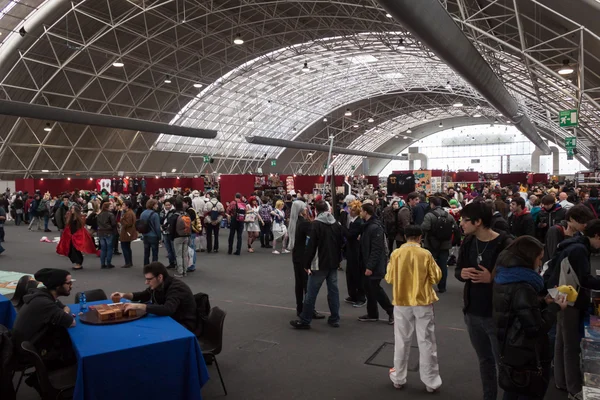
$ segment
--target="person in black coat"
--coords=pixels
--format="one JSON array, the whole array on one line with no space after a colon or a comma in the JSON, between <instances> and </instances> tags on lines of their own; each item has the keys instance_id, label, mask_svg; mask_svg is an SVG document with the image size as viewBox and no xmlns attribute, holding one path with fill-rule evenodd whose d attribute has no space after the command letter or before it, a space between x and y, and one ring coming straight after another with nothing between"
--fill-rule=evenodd
<instances>
[{"instance_id":1,"label":"person in black coat","mask_svg":"<svg viewBox=\"0 0 600 400\"><path fill-rule=\"evenodd\" d=\"M347 219L346 224L342 224L342 231L346 241L344 249L344 255L346 259L346 279L349 296L344 301L351 304L355 307L363 307L366 303L366 299L363 284L364 268L361 270L360 253L360 243L358 239L362 232L364 222L360 217L362 203L359 201L352 201L349 206L349 216Z\"/></svg>"},{"instance_id":2,"label":"person in black coat","mask_svg":"<svg viewBox=\"0 0 600 400\"><path fill-rule=\"evenodd\" d=\"M541 367L544 380L534 395L527 396L511 391L511 386L504 386L502 367L499 382L505 391L504 400L543 399L546 391L549 378L552 353L549 343L548 332L556 321L558 312L567 308L566 299L554 300L549 295L544 298L538 296L544 289L544 280L536 271L541 265L544 252L543 244L531 236L521 236L511 243L498 257L494 273L493 298L493 316L497 332L502 363L517 370L534 370ZM530 385L529 391L538 385Z\"/></svg>"},{"instance_id":3,"label":"person in black coat","mask_svg":"<svg viewBox=\"0 0 600 400\"><path fill-rule=\"evenodd\" d=\"M379 320L379 316L378 303L385 310L388 315L388 321L391 326L394 322L393 313L393 306L386 293L380 285L381 280L385 277L387 264L387 259L385 238L383 225L380 220L374 216L375 211L372 204L363 204L362 207L361 217L365 222L360 240L361 261L363 264L365 278L364 283L367 300L367 314L358 318L359 321L366 322L375 322Z\"/></svg>"},{"instance_id":4,"label":"person in black coat","mask_svg":"<svg viewBox=\"0 0 600 400\"><path fill-rule=\"evenodd\" d=\"M510 232L514 237L518 237L526 235L535 236L535 224L532 216L525 206L525 200L521 197L516 197L512 199L510 206L511 214L508 222L509 224Z\"/></svg>"},{"instance_id":5,"label":"person in black coat","mask_svg":"<svg viewBox=\"0 0 600 400\"><path fill-rule=\"evenodd\" d=\"M566 210L562 208L560 204L556 203L555 197L551 195L547 195L542 198L542 208L539 214L538 224L536 228L536 236L540 241L544 242L548 229L564 220L566 215Z\"/></svg>"}]
</instances>

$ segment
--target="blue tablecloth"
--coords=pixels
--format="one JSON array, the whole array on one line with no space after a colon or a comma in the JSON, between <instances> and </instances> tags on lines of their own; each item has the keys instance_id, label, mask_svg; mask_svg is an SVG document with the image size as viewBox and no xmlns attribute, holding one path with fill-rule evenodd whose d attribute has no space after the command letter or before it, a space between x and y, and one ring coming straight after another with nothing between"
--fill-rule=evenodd
<instances>
[{"instance_id":1,"label":"blue tablecloth","mask_svg":"<svg viewBox=\"0 0 600 400\"><path fill-rule=\"evenodd\" d=\"M16 311L11 302L11 301L4 296L0 294L0 324L3 325L9 329L12 329L14 321L16 317Z\"/></svg>"},{"instance_id":2,"label":"blue tablecloth","mask_svg":"<svg viewBox=\"0 0 600 400\"><path fill-rule=\"evenodd\" d=\"M121 324L99 326L83 324L78 318L76 327L68 329L78 360L78 370L74 396L74 400L141 399L147 400L156 399L201 400L201 387L210 379L195 335L169 317L160 317L149 315L139 320ZM68 305L76 315L79 311L79 305ZM89 302L89 304L111 303L109 301Z\"/></svg>"}]
</instances>

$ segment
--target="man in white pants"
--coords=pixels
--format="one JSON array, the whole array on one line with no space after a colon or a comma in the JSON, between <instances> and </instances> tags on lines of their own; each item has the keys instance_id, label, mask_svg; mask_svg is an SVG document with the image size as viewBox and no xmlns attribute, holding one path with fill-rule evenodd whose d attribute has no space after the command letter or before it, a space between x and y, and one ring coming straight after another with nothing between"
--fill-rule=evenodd
<instances>
[{"instance_id":1,"label":"man in white pants","mask_svg":"<svg viewBox=\"0 0 600 400\"><path fill-rule=\"evenodd\" d=\"M438 298L433 288L441 279L442 273L430 252L420 247L422 231L419 226L411 225L406 227L404 232L407 242L393 252L387 268L386 281L393 285L394 325L395 343L394 366L390 371L390 377L396 389L402 389L406 383L409 354L413 333L416 326L416 333L420 356L420 377L428 392L432 393L437 391L442 385L438 363L433 304Z\"/></svg>"}]
</instances>

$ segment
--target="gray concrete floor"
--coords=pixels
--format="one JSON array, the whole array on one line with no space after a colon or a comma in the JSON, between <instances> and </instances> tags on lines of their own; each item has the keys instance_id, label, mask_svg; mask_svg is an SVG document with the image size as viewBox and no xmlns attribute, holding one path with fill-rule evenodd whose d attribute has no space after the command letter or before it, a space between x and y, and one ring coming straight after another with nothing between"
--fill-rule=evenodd
<instances>
[{"instance_id":1,"label":"gray concrete floor","mask_svg":"<svg viewBox=\"0 0 600 400\"><path fill-rule=\"evenodd\" d=\"M314 321L311 331L296 331L287 323L296 316L291 255L275 255L255 244L256 251L253 255L244 251L241 256L226 255L228 230L222 230L220 254L198 253L197 270L184 280L194 292L207 292L210 296L211 304L227 311L223 352L218 358L229 393L229 400L278 399L294 400L299 399L323 400L328 399L422 399L434 397L452 400L474 400L482 398L477 359L469 341L462 317L462 285L453 278L451 268L448 289L435 306L437 339L440 368L443 384L440 392L432 395L426 392L417 372L410 372L407 387L401 391L395 390L388 377L388 368L364 364L371 355L386 342L393 342L393 328L382 321L375 323L361 323L355 319L367 309L355 309L342 301L341 308L342 321L339 329L330 328L323 320ZM6 252L0 256L0 270L9 270L32 274L42 267L71 268L69 260L55 253L55 244L38 242L44 232L29 232L26 226L15 227L9 224L6 228ZM64 303L72 303L74 292L101 287L108 295L113 291L130 291L145 288L142 272L143 245L138 241L132 245L135 268L128 269L100 270L99 258L86 256L83 271L73 271L76 280L72 294ZM209 366L211 378L202 391L205 399L225 398L214 366ZM18 399L28 400L38 398L27 386L19 390ZM318 309L327 312L326 288L322 287L318 300ZM566 399L566 395L556 391L552 382L546 400ZM339 272L340 300L347 296L344 272ZM382 354L377 359L391 365L393 356L391 351ZM118 267L124 264L122 256L116 256L112 263ZM158 260L166 263L166 252L161 247ZM385 288L390 294L390 287L384 283Z\"/></svg>"}]
</instances>

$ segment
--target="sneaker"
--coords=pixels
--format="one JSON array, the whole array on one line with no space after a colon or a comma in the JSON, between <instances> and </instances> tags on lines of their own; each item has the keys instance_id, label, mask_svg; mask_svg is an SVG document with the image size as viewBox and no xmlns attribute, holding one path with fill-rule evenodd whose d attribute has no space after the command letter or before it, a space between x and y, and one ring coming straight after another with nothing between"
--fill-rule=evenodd
<instances>
[{"instance_id":1,"label":"sneaker","mask_svg":"<svg viewBox=\"0 0 600 400\"><path fill-rule=\"evenodd\" d=\"M393 315L389 315L388 318L388 325L394 325L394 317Z\"/></svg>"},{"instance_id":2,"label":"sneaker","mask_svg":"<svg viewBox=\"0 0 600 400\"><path fill-rule=\"evenodd\" d=\"M371 317L367 315L363 315L365 316L358 317L358 321L365 322L376 322L380 319L378 318L371 318Z\"/></svg>"},{"instance_id":3,"label":"sneaker","mask_svg":"<svg viewBox=\"0 0 600 400\"><path fill-rule=\"evenodd\" d=\"M279 251L275 250L271 253L274 254L278 255L281 253Z\"/></svg>"},{"instance_id":4,"label":"sneaker","mask_svg":"<svg viewBox=\"0 0 600 400\"><path fill-rule=\"evenodd\" d=\"M345 302L350 304L354 304L356 302L350 297L346 297L344 300Z\"/></svg>"},{"instance_id":5,"label":"sneaker","mask_svg":"<svg viewBox=\"0 0 600 400\"><path fill-rule=\"evenodd\" d=\"M326 316L320 313L315 310L313 313L313 319L324 319L325 317Z\"/></svg>"},{"instance_id":6,"label":"sneaker","mask_svg":"<svg viewBox=\"0 0 600 400\"><path fill-rule=\"evenodd\" d=\"M364 301L358 301L353 304L353 307L358 308L360 308L366 306L366 302Z\"/></svg>"},{"instance_id":7,"label":"sneaker","mask_svg":"<svg viewBox=\"0 0 600 400\"><path fill-rule=\"evenodd\" d=\"M583 400L583 396L582 392L580 392L574 395L570 393L568 395L568 399L571 400Z\"/></svg>"},{"instance_id":8,"label":"sneaker","mask_svg":"<svg viewBox=\"0 0 600 400\"><path fill-rule=\"evenodd\" d=\"M404 385L400 384L397 384L395 383L393 384L394 388L399 390L404 388Z\"/></svg>"},{"instance_id":9,"label":"sneaker","mask_svg":"<svg viewBox=\"0 0 600 400\"><path fill-rule=\"evenodd\" d=\"M436 388L436 389L426 386L426 389L428 393L435 393L439 391L439 388Z\"/></svg>"},{"instance_id":10,"label":"sneaker","mask_svg":"<svg viewBox=\"0 0 600 400\"><path fill-rule=\"evenodd\" d=\"M240 256L240 252L236 252L232 254L235 254L233 255Z\"/></svg>"},{"instance_id":11,"label":"sneaker","mask_svg":"<svg viewBox=\"0 0 600 400\"><path fill-rule=\"evenodd\" d=\"M176 267L176 265L174 264L170 264L165 268L170 269L175 269Z\"/></svg>"},{"instance_id":12,"label":"sneaker","mask_svg":"<svg viewBox=\"0 0 600 400\"><path fill-rule=\"evenodd\" d=\"M107 269L107 266L105 265L101 265L101 269Z\"/></svg>"},{"instance_id":13,"label":"sneaker","mask_svg":"<svg viewBox=\"0 0 600 400\"><path fill-rule=\"evenodd\" d=\"M49 232L53 232L49 229L45 229L44 232L48 233Z\"/></svg>"},{"instance_id":14,"label":"sneaker","mask_svg":"<svg viewBox=\"0 0 600 400\"><path fill-rule=\"evenodd\" d=\"M335 328L339 328L340 326L340 325L339 321L333 322L328 321L328 325Z\"/></svg>"},{"instance_id":15,"label":"sneaker","mask_svg":"<svg viewBox=\"0 0 600 400\"><path fill-rule=\"evenodd\" d=\"M290 320L290 325L296 329L301 329L306 330L310 329L310 324L306 324L299 320L292 320L291 322Z\"/></svg>"},{"instance_id":16,"label":"sneaker","mask_svg":"<svg viewBox=\"0 0 600 400\"><path fill-rule=\"evenodd\" d=\"M218 249L216 249L212 251L215 253L218 253Z\"/></svg>"},{"instance_id":17,"label":"sneaker","mask_svg":"<svg viewBox=\"0 0 600 400\"><path fill-rule=\"evenodd\" d=\"M290 253L290 251L286 249L285 250L284 248L283 253L286 254Z\"/></svg>"},{"instance_id":18,"label":"sneaker","mask_svg":"<svg viewBox=\"0 0 600 400\"><path fill-rule=\"evenodd\" d=\"M187 272L193 272L197 269L196 268L195 266L192 266L187 268Z\"/></svg>"},{"instance_id":19,"label":"sneaker","mask_svg":"<svg viewBox=\"0 0 600 400\"><path fill-rule=\"evenodd\" d=\"M105 268L110 269L114 268L116 267L112 264L109 264L105 266L107 267Z\"/></svg>"}]
</instances>

